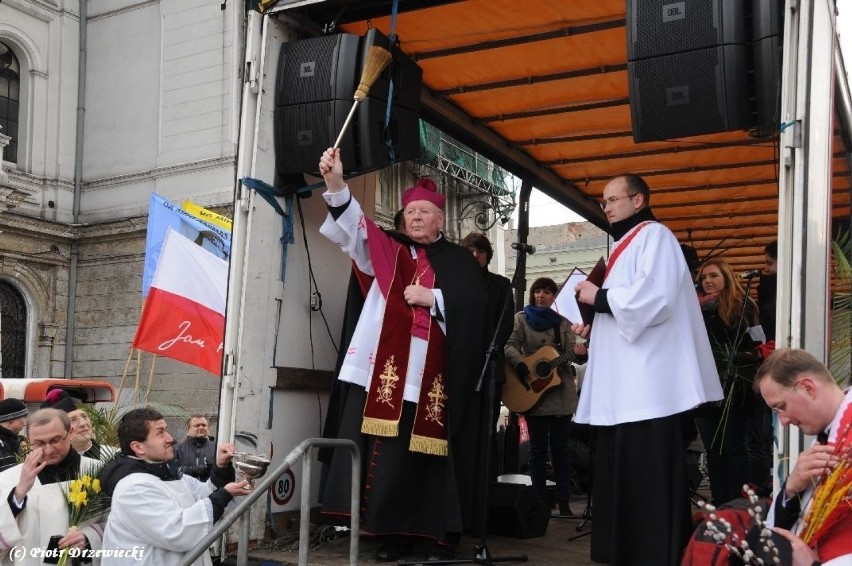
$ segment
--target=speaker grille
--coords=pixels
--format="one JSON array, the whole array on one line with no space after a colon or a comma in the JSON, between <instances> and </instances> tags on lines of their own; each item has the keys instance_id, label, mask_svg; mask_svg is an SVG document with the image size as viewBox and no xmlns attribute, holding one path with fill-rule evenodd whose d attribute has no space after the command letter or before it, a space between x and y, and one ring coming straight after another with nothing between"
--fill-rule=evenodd
<instances>
[{"instance_id":1,"label":"speaker grille","mask_svg":"<svg viewBox=\"0 0 852 566\"><path fill-rule=\"evenodd\" d=\"M635 60L732 43L741 43L745 41L744 0L630 0L627 17L628 39L628 60Z\"/></svg>"},{"instance_id":2,"label":"speaker grille","mask_svg":"<svg viewBox=\"0 0 852 566\"><path fill-rule=\"evenodd\" d=\"M331 100L351 100L357 86L356 75L360 78L359 53L360 37L350 34L338 34L285 43L281 47L278 71L275 105L279 106Z\"/></svg>"},{"instance_id":3,"label":"speaker grille","mask_svg":"<svg viewBox=\"0 0 852 566\"><path fill-rule=\"evenodd\" d=\"M633 121L634 141L641 142L747 128L749 120L748 109L746 63L746 46L732 45L648 59L629 63L631 109Z\"/></svg>"},{"instance_id":4,"label":"speaker grille","mask_svg":"<svg viewBox=\"0 0 852 566\"><path fill-rule=\"evenodd\" d=\"M351 105L351 101L326 101L284 106L276 109L274 118L276 157L277 170L279 174L309 172L317 172L319 159L323 152L333 144ZM347 162L355 167L355 147L354 143L356 128L350 126L341 143L342 156L348 156Z\"/></svg>"}]
</instances>

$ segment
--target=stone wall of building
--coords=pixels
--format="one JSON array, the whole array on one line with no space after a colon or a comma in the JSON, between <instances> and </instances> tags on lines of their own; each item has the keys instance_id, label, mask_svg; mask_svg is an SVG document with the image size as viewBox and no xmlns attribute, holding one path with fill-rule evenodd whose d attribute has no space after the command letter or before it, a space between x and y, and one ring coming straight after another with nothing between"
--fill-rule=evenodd
<instances>
[{"instance_id":1,"label":"stone wall of building","mask_svg":"<svg viewBox=\"0 0 852 566\"><path fill-rule=\"evenodd\" d=\"M232 205L241 67L242 5L194 0L162 0L154 3L131 0L90 0L88 4L85 114L79 212L75 219L73 207L77 125L80 13L77 0L53 2L10 0L0 3L0 40L10 47L20 63L21 111L17 161L0 163L5 174L0 176L0 278L20 293L26 305L26 377L90 377L108 380L117 387L125 374L125 396L130 394L139 380L143 395L152 376L149 400L178 405L189 411L212 415L218 408L219 378L190 366L144 353L127 361L143 303L141 288L149 198L153 191L178 204L187 199L227 215ZM73 340L66 338L69 287L75 287ZM66 367L66 346L72 344L70 371Z\"/></svg>"}]
</instances>

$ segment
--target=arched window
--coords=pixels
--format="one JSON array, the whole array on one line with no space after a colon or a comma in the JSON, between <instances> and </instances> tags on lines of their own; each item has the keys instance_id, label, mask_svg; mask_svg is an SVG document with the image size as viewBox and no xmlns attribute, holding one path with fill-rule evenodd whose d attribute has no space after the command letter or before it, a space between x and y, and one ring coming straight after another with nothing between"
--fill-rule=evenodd
<instances>
[{"instance_id":1,"label":"arched window","mask_svg":"<svg viewBox=\"0 0 852 566\"><path fill-rule=\"evenodd\" d=\"M27 320L26 303L21 293L12 285L6 281L0 280L0 377L5 378L25 378L26 336L26 328Z\"/></svg>"},{"instance_id":2,"label":"arched window","mask_svg":"<svg viewBox=\"0 0 852 566\"><path fill-rule=\"evenodd\" d=\"M17 163L17 159L20 88L20 67L18 59L8 45L0 41L0 133L11 136L11 140L2 156L5 161Z\"/></svg>"}]
</instances>

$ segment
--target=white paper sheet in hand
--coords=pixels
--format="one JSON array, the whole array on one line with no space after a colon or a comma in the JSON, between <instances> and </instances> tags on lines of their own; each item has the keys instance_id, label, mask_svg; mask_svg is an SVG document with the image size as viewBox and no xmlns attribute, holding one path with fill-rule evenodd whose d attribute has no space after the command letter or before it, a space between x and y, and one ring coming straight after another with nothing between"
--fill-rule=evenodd
<instances>
[{"instance_id":1,"label":"white paper sheet in hand","mask_svg":"<svg viewBox=\"0 0 852 566\"><path fill-rule=\"evenodd\" d=\"M582 318L576 298L576 294L574 289L577 284L587 279L587 274L580 269L575 267L565 281L559 291L551 308L571 322L582 322Z\"/></svg>"},{"instance_id":2,"label":"white paper sheet in hand","mask_svg":"<svg viewBox=\"0 0 852 566\"><path fill-rule=\"evenodd\" d=\"M761 324L753 327L748 328L748 332L751 338L755 341L762 344L767 342L767 338Z\"/></svg>"}]
</instances>

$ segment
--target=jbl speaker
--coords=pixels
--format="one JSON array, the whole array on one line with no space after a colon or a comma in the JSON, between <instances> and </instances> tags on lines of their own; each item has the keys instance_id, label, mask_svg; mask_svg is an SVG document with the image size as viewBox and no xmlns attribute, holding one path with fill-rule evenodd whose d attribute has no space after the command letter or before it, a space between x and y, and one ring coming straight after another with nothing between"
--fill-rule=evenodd
<instances>
[{"instance_id":1,"label":"jbl speaker","mask_svg":"<svg viewBox=\"0 0 852 566\"><path fill-rule=\"evenodd\" d=\"M360 67L359 63L361 40L359 36L351 34L332 35L282 43L280 51L276 81L275 106L295 105L334 100L351 100L360 75Z\"/></svg>"},{"instance_id":2,"label":"jbl speaker","mask_svg":"<svg viewBox=\"0 0 852 566\"><path fill-rule=\"evenodd\" d=\"M275 128L276 168L278 174L316 172L320 155L327 148L333 145L354 102L353 98L370 46L379 45L391 51L393 58L390 64L370 88L367 98L360 103L340 143L342 157L346 173L371 171L399 161L414 159L420 155L420 145L418 109L422 70L377 30L373 29L363 38L347 33L284 43L281 48L276 84L274 124ZM392 102L388 108L389 95Z\"/></svg>"},{"instance_id":3,"label":"jbl speaker","mask_svg":"<svg viewBox=\"0 0 852 566\"><path fill-rule=\"evenodd\" d=\"M530 538L543 536L546 532L550 517L550 510L545 502L537 497L532 487L527 485L508 483L491 483L489 515L489 531L494 534L518 538Z\"/></svg>"},{"instance_id":4,"label":"jbl speaker","mask_svg":"<svg viewBox=\"0 0 852 566\"><path fill-rule=\"evenodd\" d=\"M629 0L627 18L628 42L628 77L634 142L639 142L689 136L748 128L752 121L749 103L748 59L749 55L748 34L746 27L746 0Z\"/></svg>"},{"instance_id":5,"label":"jbl speaker","mask_svg":"<svg viewBox=\"0 0 852 566\"><path fill-rule=\"evenodd\" d=\"M630 101L634 141L639 142L689 136L748 128L750 124L747 71L747 45L734 44L628 62Z\"/></svg>"},{"instance_id":6,"label":"jbl speaker","mask_svg":"<svg viewBox=\"0 0 852 566\"><path fill-rule=\"evenodd\" d=\"M745 21L747 0L629 0L626 21L628 37L628 59L632 61L646 58L747 41L747 33Z\"/></svg>"}]
</instances>

